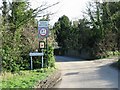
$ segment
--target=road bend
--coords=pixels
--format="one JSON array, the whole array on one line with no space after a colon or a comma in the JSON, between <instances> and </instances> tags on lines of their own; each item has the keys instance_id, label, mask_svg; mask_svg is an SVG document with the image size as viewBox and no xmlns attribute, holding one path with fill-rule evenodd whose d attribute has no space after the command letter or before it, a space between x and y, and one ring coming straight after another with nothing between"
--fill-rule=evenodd
<instances>
[{"instance_id":1,"label":"road bend","mask_svg":"<svg viewBox=\"0 0 120 90\"><path fill-rule=\"evenodd\" d=\"M56 63L57 65L60 69L62 73L62 80L53 88L118 88L118 76L119 71L116 69L110 66L110 64L116 61L118 59L116 58L109 58L105 59L97 60L88 61L77 58L74 58L62 56L56 56Z\"/></svg>"}]
</instances>

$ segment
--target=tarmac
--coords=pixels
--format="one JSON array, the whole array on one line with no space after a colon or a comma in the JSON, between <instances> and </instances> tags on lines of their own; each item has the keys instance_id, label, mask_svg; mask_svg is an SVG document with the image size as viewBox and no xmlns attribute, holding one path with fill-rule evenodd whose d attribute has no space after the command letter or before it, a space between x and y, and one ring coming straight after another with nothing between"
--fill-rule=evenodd
<instances>
[{"instance_id":1,"label":"tarmac","mask_svg":"<svg viewBox=\"0 0 120 90\"><path fill-rule=\"evenodd\" d=\"M117 57L111 58L102 59L89 61L80 59L81 58L74 58L62 56L56 56L56 63L57 65L61 71L62 75L62 80L53 88L109 88L111 90L113 88L117 88L118 90L118 86L120 86L118 82L119 82L119 71L116 69L110 66L110 64L111 64L117 60Z\"/></svg>"}]
</instances>

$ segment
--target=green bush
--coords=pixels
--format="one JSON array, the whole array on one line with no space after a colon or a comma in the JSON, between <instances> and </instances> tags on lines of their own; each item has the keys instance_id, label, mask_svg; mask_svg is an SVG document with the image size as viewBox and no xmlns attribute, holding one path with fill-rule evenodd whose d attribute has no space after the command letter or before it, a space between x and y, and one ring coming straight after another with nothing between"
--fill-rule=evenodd
<instances>
[{"instance_id":1,"label":"green bush","mask_svg":"<svg viewBox=\"0 0 120 90\"><path fill-rule=\"evenodd\" d=\"M55 67L55 59L54 54L54 50L52 46L49 46L48 51L48 67Z\"/></svg>"},{"instance_id":2,"label":"green bush","mask_svg":"<svg viewBox=\"0 0 120 90\"><path fill-rule=\"evenodd\" d=\"M52 46L48 45L47 52L45 50L45 67L55 67L55 63L54 50Z\"/></svg>"},{"instance_id":3,"label":"green bush","mask_svg":"<svg viewBox=\"0 0 120 90\"><path fill-rule=\"evenodd\" d=\"M20 47L21 43L20 33L21 34L19 31L19 30L14 33L14 36L10 31L6 31L6 30L5 26L2 30L3 30L2 36L3 34L2 41L3 39L2 44L2 48L0 52L3 54L1 54L2 58L2 64L3 70L11 71L12 72L21 70L20 69L21 63L23 59L22 60Z\"/></svg>"}]
</instances>

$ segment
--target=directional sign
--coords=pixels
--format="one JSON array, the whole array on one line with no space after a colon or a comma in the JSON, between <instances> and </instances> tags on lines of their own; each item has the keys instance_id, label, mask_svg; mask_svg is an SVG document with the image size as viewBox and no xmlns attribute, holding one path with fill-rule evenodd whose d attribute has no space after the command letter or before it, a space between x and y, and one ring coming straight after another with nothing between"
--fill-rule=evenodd
<instances>
[{"instance_id":1,"label":"directional sign","mask_svg":"<svg viewBox=\"0 0 120 90\"><path fill-rule=\"evenodd\" d=\"M33 68L33 62L32 57L35 56L42 56L42 68L44 63L43 64L44 57L43 59L44 54L42 49L42 53L29 53L29 55L31 58L31 71Z\"/></svg>"},{"instance_id":2,"label":"directional sign","mask_svg":"<svg viewBox=\"0 0 120 90\"><path fill-rule=\"evenodd\" d=\"M43 56L45 54L43 53L29 53L29 56Z\"/></svg>"}]
</instances>

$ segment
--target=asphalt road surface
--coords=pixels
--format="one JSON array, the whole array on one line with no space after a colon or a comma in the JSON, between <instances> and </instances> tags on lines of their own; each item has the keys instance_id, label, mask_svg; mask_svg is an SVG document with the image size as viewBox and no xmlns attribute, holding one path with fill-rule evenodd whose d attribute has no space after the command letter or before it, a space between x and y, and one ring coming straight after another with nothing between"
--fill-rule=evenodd
<instances>
[{"instance_id":1,"label":"asphalt road surface","mask_svg":"<svg viewBox=\"0 0 120 90\"><path fill-rule=\"evenodd\" d=\"M114 62L114 61L118 59L116 58L111 58L98 60L88 61L82 60L78 58L73 58L62 56L56 56L56 61L57 61L56 63L60 69L62 73L62 80L53 88L118 88L118 83L119 85L118 80L119 79L118 76L119 75L118 72L120 72L116 69L110 66L110 64Z\"/></svg>"}]
</instances>

